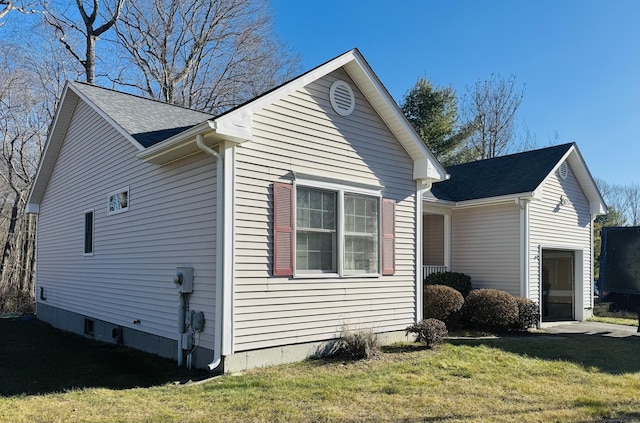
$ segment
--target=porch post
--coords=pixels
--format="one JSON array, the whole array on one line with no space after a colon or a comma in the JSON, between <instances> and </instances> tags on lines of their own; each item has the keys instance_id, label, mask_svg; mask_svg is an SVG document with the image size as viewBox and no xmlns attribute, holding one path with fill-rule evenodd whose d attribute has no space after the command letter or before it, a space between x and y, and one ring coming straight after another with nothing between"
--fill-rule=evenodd
<instances>
[{"instance_id":1,"label":"porch post","mask_svg":"<svg viewBox=\"0 0 640 423\"><path fill-rule=\"evenodd\" d=\"M423 318L423 253L422 249L423 245L423 192L425 187L422 181L416 181L416 212L415 217L416 221L415 242L415 290L416 300L415 321L419 323Z\"/></svg>"},{"instance_id":2,"label":"porch post","mask_svg":"<svg viewBox=\"0 0 640 423\"><path fill-rule=\"evenodd\" d=\"M444 246L443 244L444 252L444 264L449 272L451 271L451 240L452 236L451 225L451 214L445 212L444 217Z\"/></svg>"}]
</instances>

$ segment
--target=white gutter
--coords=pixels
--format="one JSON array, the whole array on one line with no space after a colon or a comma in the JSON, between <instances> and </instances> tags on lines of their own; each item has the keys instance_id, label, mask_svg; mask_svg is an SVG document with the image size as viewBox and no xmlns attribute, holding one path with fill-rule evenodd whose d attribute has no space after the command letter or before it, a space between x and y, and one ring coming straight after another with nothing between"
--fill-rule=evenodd
<instances>
[{"instance_id":1,"label":"white gutter","mask_svg":"<svg viewBox=\"0 0 640 423\"><path fill-rule=\"evenodd\" d=\"M223 170L224 162L219 153L204 144L202 134L196 134L196 143L199 148L216 159L216 182L217 186L216 195L216 293L215 325L214 332L214 354L213 361L207 366L211 372L218 367L222 359L222 347L223 315L222 311L223 305L223 255L222 253L223 249L224 195L224 175Z\"/></svg>"},{"instance_id":2,"label":"white gutter","mask_svg":"<svg viewBox=\"0 0 640 423\"><path fill-rule=\"evenodd\" d=\"M530 193L526 193L512 194L494 197L487 198L483 198L471 200L460 201L455 203L455 208L472 207L482 205L496 204L497 203L512 202L515 200L517 204L521 200L531 200L539 198L539 194L535 191Z\"/></svg>"}]
</instances>

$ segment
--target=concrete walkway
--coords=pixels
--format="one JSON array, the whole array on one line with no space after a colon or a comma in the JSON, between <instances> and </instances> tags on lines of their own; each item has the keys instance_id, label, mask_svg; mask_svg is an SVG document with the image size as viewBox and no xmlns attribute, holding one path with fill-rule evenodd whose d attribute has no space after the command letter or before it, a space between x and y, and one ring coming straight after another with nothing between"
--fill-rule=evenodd
<instances>
[{"instance_id":1,"label":"concrete walkway","mask_svg":"<svg viewBox=\"0 0 640 423\"><path fill-rule=\"evenodd\" d=\"M580 334L604 336L620 338L633 336L640 337L640 333L637 332L637 327L605 323L584 321L585 322L567 322L548 324L550 323L543 324L541 329L545 332L556 334Z\"/></svg>"}]
</instances>

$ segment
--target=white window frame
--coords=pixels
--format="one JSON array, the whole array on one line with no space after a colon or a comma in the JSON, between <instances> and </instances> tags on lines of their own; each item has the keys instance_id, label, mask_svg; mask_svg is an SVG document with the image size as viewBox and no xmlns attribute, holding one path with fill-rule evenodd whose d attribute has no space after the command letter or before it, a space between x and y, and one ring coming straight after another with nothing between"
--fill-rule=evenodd
<instances>
[{"instance_id":1,"label":"white window frame","mask_svg":"<svg viewBox=\"0 0 640 423\"><path fill-rule=\"evenodd\" d=\"M129 188L128 186L121 189L111 192L107 196L107 215L113 215L125 212L129 210L130 202L130 195ZM127 207L122 207L116 210L111 211L111 199L115 196L125 192L127 196Z\"/></svg>"},{"instance_id":2,"label":"white window frame","mask_svg":"<svg viewBox=\"0 0 640 423\"><path fill-rule=\"evenodd\" d=\"M82 227L83 235L82 237L83 241L82 246L83 256L89 257L94 256L95 246L95 220L96 214L94 209L88 209L83 212ZM87 242L86 235L87 237L86 228L86 216L90 213L92 214L91 243L91 252L86 252L86 246Z\"/></svg>"},{"instance_id":3,"label":"white window frame","mask_svg":"<svg viewBox=\"0 0 640 423\"><path fill-rule=\"evenodd\" d=\"M298 187L303 188L315 189L327 191L331 191L336 193L336 262L337 272L323 272L299 271L294 259L294 278L336 278L381 277L382 256L382 241L381 236L382 226L382 188L357 187L330 181L296 178L293 184L293 205L294 243L293 254L297 253L297 245L294 244L297 237L297 191ZM374 273L353 273L345 272L344 253L345 255L344 198L345 193L373 197L377 198L378 202L378 235L377 246L378 250L377 265L378 271Z\"/></svg>"}]
</instances>

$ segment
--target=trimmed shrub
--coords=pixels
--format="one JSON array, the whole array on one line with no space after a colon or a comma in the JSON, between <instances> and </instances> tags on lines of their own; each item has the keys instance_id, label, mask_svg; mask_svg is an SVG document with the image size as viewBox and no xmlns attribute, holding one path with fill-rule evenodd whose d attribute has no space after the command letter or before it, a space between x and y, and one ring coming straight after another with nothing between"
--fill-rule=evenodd
<instances>
[{"instance_id":1,"label":"trimmed shrub","mask_svg":"<svg viewBox=\"0 0 640 423\"><path fill-rule=\"evenodd\" d=\"M369 330L365 330L353 331L343 330L341 337L336 344L332 355L340 356L354 360L367 359L377 355L379 344L376 334Z\"/></svg>"},{"instance_id":2,"label":"trimmed shrub","mask_svg":"<svg viewBox=\"0 0 640 423\"><path fill-rule=\"evenodd\" d=\"M526 331L530 328L537 325L539 321L539 309L537 304L533 301L529 299L521 297L515 297L518 307L519 312L517 321L514 323L513 330L520 331Z\"/></svg>"},{"instance_id":3,"label":"trimmed shrub","mask_svg":"<svg viewBox=\"0 0 640 423\"><path fill-rule=\"evenodd\" d=\"M433 348L443 343L448 335L448 332L445 323L437 319L429 318L421 321L410 326L405 329L406 334L413 333L417 334L416 341L424 344L428 348Z\"/></svg>"},{"instance_id":4,"label":"trimmed shrub","mask_svg":"<svg viewBox=\"0 0 640 423\"><path fill-rule=\"evenodd\" d=\"M461 293L455 289L444 285L426 285L424 288L424 319L431 318L442 320L448 327L455 322L457 313L464 304L464 299Z\"/></svg>"},{"instance_id":5,"label":"trimmed shrub","mask_svg":"<svg viewBox=\"0 0 640 423\"><path fill-rule=\"evenodd\" d=\"M518 320L519 313L518 304L515 298L507 292L494 289L479 289L471 292L467 297L461 312L464 324L470 328L490 332L504 332L510 330Z\"/></svg>"},{"instance_id":6,"label":"trimmed shrub","mask_svg":"<svg viewBox=\"0 0 640 423\"><path fill-rule=\"evenodd\" d=\"M462 294L465 299L472 288L470 276L462 273L452 272L445 272L443 273L435 273L426 277L424 281L426 285L444 285L455 289Z\"/></svg>"}]
</instances>

